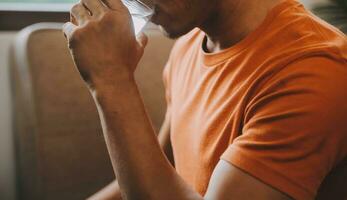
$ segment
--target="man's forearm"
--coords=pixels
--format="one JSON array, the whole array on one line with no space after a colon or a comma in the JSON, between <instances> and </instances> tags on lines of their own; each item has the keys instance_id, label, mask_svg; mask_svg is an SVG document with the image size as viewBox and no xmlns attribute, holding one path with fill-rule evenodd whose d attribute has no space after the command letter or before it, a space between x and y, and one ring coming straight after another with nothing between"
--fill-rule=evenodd
<instances>
[{"instance_id":1,"label":"man's forearm","mask_svg":"<svg viewBox=\"0 0 347 200\"><path fill-rule=\"evenodd\" d=\"M115 173L120 185L122 193L128 199L200 199L201 197L187 186L184 182L176 173L174 169L164 155L161 149L149 119L147 115L135 81L131 80L124 80L124 82L119 82L110 86L100 84L100 88L96 87L96 92L94 96L102 122L104 132L106 141Z\"/></svg>"},{"instance_id":2,"label":"man's forearm","mask_svg":"<svg viewBox=\"0 0 347 200\"><path fill-rule=\"evenodd\" d=\"M166 113L166 117L163 122L161 126L160 131L158 135L158 138L159 144L161 148L172 165L174 166L174 162L172 148L170 140L170 113ZM121 197L119 185L117 180L114 180L109 184L96 193L87 199L90 200L119 200L123 199ZM165 112L169 112L168 110Z\"/></svg>"}]
</instances>

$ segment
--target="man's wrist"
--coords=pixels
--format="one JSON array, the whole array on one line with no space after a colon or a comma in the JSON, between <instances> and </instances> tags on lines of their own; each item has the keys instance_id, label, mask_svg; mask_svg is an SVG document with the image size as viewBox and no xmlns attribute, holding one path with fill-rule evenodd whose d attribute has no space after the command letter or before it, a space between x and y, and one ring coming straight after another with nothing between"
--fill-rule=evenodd
<instances>
[{"instance_id":1,"label":"man's wrist","mask_svg":"<svg viewBox=\"0 0 347 200\"><path fill-rule=\"evenodd\" d=\"M91 77L90 84L91 88L90 89L99 93L102 92L106 91L112 88L116 87L120 88L121 87L128 87L131 85L133 86L135 83L134 73L127 69L130 68L125 66L126 67L117 67L117 69L123 69L125 70L120 70L114 71L114 67L110 67L102 72L102 73Z\"/></svg>"},{"instance_id":2,"label":"man's wrist","mask_svg":"<svg viewBox=\"0 0 347 200\"><path fill-rule=\"evenodd\" d=\"M90 89L93 97L96 102L101 105L102 105L107 102L114 103L120 103L128 101L136 97L132 94L137 94L134 90L137 90L137 85L135 81L134 75L126 74L119 74L115 76L109 76L104 78L96 79L93 81L93 85L91 89Z\"/></svg>"},{"instance_id":3,"label":"man's wrist","mask_svg":"<svg viewBox=\"0 0 347 200\"><path fill-rule=\"evenodd\" d=\"M120 80L129 80L134 73L133 67L130 66L126 64L114 63L110 63L98 64L100 65L94 64L91 70L85 69L89 66L79 65L76 62L75 64L77 68L80 72L80 74L83 79L89 86L91 85L95 87L97 84L102 85Z\"/></svg>"}]
</instances>

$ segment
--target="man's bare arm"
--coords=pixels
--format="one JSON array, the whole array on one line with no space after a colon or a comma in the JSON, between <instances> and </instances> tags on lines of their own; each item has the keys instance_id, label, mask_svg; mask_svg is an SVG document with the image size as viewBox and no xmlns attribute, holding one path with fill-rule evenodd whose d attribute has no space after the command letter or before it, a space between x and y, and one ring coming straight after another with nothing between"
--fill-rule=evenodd
<instances>
[{"instance_id":1,"label":"man's bare arm","mask_svg":"<svg viewBox=\"0 0 347 200\"><path fill-rule=\"evenodd\" d=\"M175 164L174 163L171 144L170 139L170 120L169 118L165 118L160 130L158 136L159 143L165 154L171 163L171 164ZM116 179L109 184L105 187L96 193L92 196L87 199L89 200L122 200L119 185ZM166 116L171 116L168 114L166 114Z\"/></svg>"}]
</instances>

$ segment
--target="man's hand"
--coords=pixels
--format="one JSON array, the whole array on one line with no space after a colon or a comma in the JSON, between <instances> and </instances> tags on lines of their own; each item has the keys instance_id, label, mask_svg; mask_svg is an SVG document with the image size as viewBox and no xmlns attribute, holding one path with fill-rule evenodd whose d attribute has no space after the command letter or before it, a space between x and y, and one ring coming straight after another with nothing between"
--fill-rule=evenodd
<instances>
[{"instance_id":1,"label":"man's hand","mask_svg":"<svg viewBox=\"0 0 347 200\"><path fill-rule=\"evenodd\" d=\"M97 82L102 82L102 85L109 83L113 84L118 81L126 79L133 76L134 71L143 53L147 40L146 35L141 35L138 39L135 37L131 17L126 7L122 4L120 0L108 0L104 2L97 0L81 0L81 2L74 5L71 10L71 22L64 23L63 31L67 39L72 57L82 77L92 89Z\"/></svg>"}]
</instances>

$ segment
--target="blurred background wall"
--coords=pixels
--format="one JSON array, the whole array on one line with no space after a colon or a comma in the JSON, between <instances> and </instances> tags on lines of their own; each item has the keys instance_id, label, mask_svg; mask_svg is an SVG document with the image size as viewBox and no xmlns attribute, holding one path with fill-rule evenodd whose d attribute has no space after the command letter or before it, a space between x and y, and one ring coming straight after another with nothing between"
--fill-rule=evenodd
<instances>
[{"instance_id":1,"label":"blurred background wall","mask_svg":"<svg viewBox=\"0 0 347 200\"><path fill-rule=\"evenodd\" d=\"M15 175L14 154L12 133L11 120L11 98L9 80L8 55L10 44L16 33L15 31L0 31L0 200L14 200L16 196L15 193ZM326 2L328 0L300 0L304 5L309 8L318 3Z\"/></svg>"},{"instance_id":2,"label":"blurred background wall","mask_svg":"<svg viewBox=\"0 0 347 200\"><path fill-rule=\"evenodd\" d=\"M15 36L15 32L0 32L0 199L5 200L15 200L15 175L14 156L13 141L12 137L11 114L11 98L9 80L8 57L9 48L11 41Z\"/></svg>"}]
</instances>

